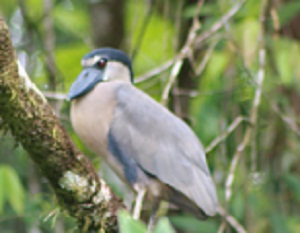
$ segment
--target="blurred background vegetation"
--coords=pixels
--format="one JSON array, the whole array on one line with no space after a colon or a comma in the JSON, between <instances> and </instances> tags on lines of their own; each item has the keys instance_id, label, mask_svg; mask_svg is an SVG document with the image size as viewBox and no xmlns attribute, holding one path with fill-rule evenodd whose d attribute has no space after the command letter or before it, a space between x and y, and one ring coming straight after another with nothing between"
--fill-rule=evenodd
<instances>
[{"instance_id":1,"label":"blurred background vegetation","mask_svg":"<svg viewBox=\"0 0 300 233\"><path fill-rule=\"evenodd\" d=\"M83 56L94 48L108 46L122 49L132 56L137 86L159 101L165 104L192 127L207 149L207 157L218 191L219 200L223 213L202 223L187 214L170 211L170 222L177 232L273 232L277 233L300 232L300 130L299 126L300 68L300 0L241 0L207 0L201 5L195 0L111 0L107 1L53 0L12 0L0 2L0 13L8 23L18 56L33 81L46 95L62 122L80 147L92 160L117 193L122 197L124 192L97 158L86 150L72 131L69 120L69 103L64 100L64 95L81 69L80 61ZM21 147L9 133L0 131L0 233L14 233L71 232L74 227L74 221L58 211L54 196L45 180ZM121 213L122 232L144 232L142 225L128 226L127 215ZM164 217L156 232L173 232ZM183 62L179 72L175 72L174 66L179 60Z\"/></svg>"}]
</instances>

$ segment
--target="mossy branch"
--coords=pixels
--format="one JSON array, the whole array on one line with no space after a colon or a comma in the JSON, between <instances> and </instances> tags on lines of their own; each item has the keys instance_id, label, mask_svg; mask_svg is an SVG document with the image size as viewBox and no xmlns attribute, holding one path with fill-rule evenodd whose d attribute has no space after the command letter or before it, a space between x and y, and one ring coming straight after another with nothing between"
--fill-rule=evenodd
<instances>
[{"instance_id":1,"label":"mossy branch","mask_svg":"<svg viewBox=\"0 0 300 233\"><path fill-rule=\"evenodd\" d=\"M73 143L55 115L51 107L41 93L22 70L18 66L17 60L12 45L8 28L4 20L0 17L0 107L1 129L9 129L17 141L22 145L50 183L53 189L56 194L59 205L77 220L80 232L98 232L103 229L106 232L117 232L117 220L116 215L117 211L122 205L102 180L100 180L92 165L88 160L76 147Z\"/></svg>"}]
</instances>

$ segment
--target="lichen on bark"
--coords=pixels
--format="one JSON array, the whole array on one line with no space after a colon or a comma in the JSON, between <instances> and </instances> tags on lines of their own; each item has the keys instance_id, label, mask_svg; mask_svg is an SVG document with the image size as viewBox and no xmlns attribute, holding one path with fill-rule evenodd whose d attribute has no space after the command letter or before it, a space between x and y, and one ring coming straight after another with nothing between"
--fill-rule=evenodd
<instances>
[{"instance_id":1,"label":"lichen on bark","mask_svg":"<svg viewBox=\"0 0 300 233\"><path fill-rule=\"evenodd\" d=\"M109 195L103 194L110 198L99 198L105 184L99 178L93 167L86 157L79 151L73 143L55 115L51 107L44 98L28 77L24 77L24 73L19 74L17 62L14 50L12 46L8 28L4 20L0 18L0 115L1 121L0 129L10 130L17 142L21 143L32 159L37 165L48 180L56 194L58 202L63 209L67 210L70 215L76 218L79 228L81 232L97 232L101 229L107 232L115 232L117 228L116 212L119 207L123 207L121 203L113 194Z\"/></svg>"}]
</instances>

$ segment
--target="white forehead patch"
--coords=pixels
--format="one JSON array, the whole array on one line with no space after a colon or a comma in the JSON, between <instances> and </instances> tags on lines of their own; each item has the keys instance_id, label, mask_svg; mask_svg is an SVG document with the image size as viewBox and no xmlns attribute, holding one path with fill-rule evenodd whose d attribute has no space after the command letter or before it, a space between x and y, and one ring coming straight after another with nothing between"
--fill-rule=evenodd
<instances>
[{"instance_id":1,"label":"white forehead patch","mask_svg":"<svg viewBox=\"0 0 300 233\"><path fill-rule=\"evenodd\" d=\"M95 55L97 56L95 56L91 58L81 60L81 65L84 67L88 67L93 66L103 57L99 56Z\"/></svg>"}]
</instances>

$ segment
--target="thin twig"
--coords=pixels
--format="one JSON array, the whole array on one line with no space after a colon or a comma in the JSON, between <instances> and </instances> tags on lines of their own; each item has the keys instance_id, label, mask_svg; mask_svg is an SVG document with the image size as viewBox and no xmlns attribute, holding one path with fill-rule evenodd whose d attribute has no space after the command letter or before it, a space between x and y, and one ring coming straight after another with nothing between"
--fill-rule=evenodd
<instances>
[{"instance_id":1,"label":"thin twig","mask_svg":"<svg viewBox=\"0 0 300 233\"><path fill-rule=\"evenodd\" d=\"M169 93L175 81L177 76L180 71L183 64L183 60L181 59L179 59L174 65L172 69L170 77L168 82L164 89L162 96L162 100L161 101L163 105L167 105L167 104Z\"/></svg>"},{"instance_id":2,"label":"thin twig","mask_svg":"<svg viewBox=\"0 0 300 233\"><path fill-rule=\"evenodd\" d=\"M262 3L262 11L260 16L261 28L259 38L260 45L259 54L259 68L257 81L257 85L253 102L250 115L251 128L249 125L247 128L242 142L238 146L231 162L229 173L226 180L225 187L225 194L226 202L229 203L232 193L231 189L234 179L234 173L242 153L248 144L250 140L253 133L253 127L256 127L258 108L260 103L262 92L262 87L265 75L265 58L264 35L264 21L266 17L267 9L267 4L268 0L264 0Z\"/></svg>"},{"instance_id":3,"label":"thin twig","mask_svg":"<svg viewBox=\"0 0 300 233\"><path fill-rule=\"evenodd\" d=\"M56 81L57 83L56 76L57 78L56 71L56 66L54 57L55 37L54 27L53 22L53 18L51 14L52 8L52 0L43 0L44 14L45 14L43 22L44 24L44 40L45 56L46 64L48 72L48 76L49 80L50 88L54 92L56 88Z\"/></svg>"},{"instance_id":4,"label":"thin twig","mask_svg":"<svg viewBox=\"0 0 300 233\"><path fill-rule=\"evenodd\" d=\"M44 91L42 92L44 96L48 99L59 100L66 100L68 99L66 94L54 92L46 92Z\"/></svg>"},{"instance_id":5,"label":"thin twig","mask_svg":"<svg viewBox=\"0 0 300 233\"><path fill-rule=\"evenodd\" d=\"M225 229L226 225L226 220L224 219L219 227L218 232L218 233L222 233Z\"/></svg>"},{"instance_id":6,"label":"thin twig","mask_svg":"<svg viewBox=\"0 0 300 233\"><path fill-rule=\"evenodd\" d=\"M222 135L221 135L215 139L206 147L205 152L206 154L212 151L215 147L226 139L240 124L241 123L245 121L249 121L249 119L241 116L238 116L231 124Z\"/></svg>"},{"instance_id":7,"label":"thin twig","mask_svg":"<svg viewBox=\"0 0 300 233\"><path fill-rule=\"evenodd\" d=\"M143 75L138 77L135 79L135 83L138 83L143 82L163 72L169 68L175 63L176 59L171 59L173 60L170 60L166 62L160 66L150 71Z\"/></svg>"},{"instance_id":8,"label":"thin twig","mask_svg":"<svg viewBox=\"0 0 300 233\"><path fill-rule=\"evenodd\" d=\"M197 33L200 28L200 24L198 19L197 16L200 11L201 8L204 1L200 0L199 2L198 0L196 15L193 20L193 23L191 27L186 41L184 45L180 51L180 53L177 57L177 59L172 68L168 83L165 87L163 92L161 101L163 105L167 105L169 93L182 67L183 63L183 59L190 56L192 53L196 37L197 37Z\"/></svg>"},{"instance_id":9,"label":"thin twig","mask_svg":"<svg viewBox=\"0 0 300 233\"><path fill-rule=\"evenodd\" d=\"M235 15L245 2L247 0L242 0L237 4L223 17L217 22L207 31L203 34L195 38L196 34L200 28L199 24L198 19L194 18L194 22L191 28L195 27L195 25L197 22L196 29L190 31L188 38L180 53L175 57L175 59L170 60L159 67L154 69L151 71L141 76L136 79L136 83L139 83L147 80L154 76L159 74L169 68L170 66L175 65L174 63L180 59L184 59L184 58L188 57L189 53L182 54L182 51L188 52L183 48L187 48L187 43L191 47L195 44L199 45L198 44L209 37L212 34L218 31L231 17ZM198 1L197 11L199 14L199 12L204 1ZM173 79L171 76L169 80L172 88L173 83L171 81L175 81L176 77ZM200 66L197 73L201 72L202 66ZM167 102L164 100L162 100L162 102ZM194 38L191 41L190 38ZM206 66L205 62L204 63Z\"/></svg>"},{"instance_id":10,"label":"thin twig","mask_svg":"<svg viewBox=\"0 0 300 233\"><path fill-rule=\"evenodd\" d=\"M208 62L211 57L212 53L214 50L216 46L219 41L220 40L215 40L209 47L203 58L201 62L196 69L196 76L198 76L202 73L206 66Z\"/></svg>"},{"instance_id":11,"label":"thin twig","mask_svg":"<svg viewBox=\"0 0 300 233\"><path fill-rule=\"evenodd\" d=\"M136 45L135 46L132 53L131 58L132 62L133 62L137 54L139 49L140 49L144 36L146 32L146 30L149 24L153 11L153 2L154 1L150 0L148 4L146 14L144 18L144 20L142 24L141 29L138 36Z\"/></svg>"},{"instance_id":12,"label":"thin twig","mask_svg":"<svg viewBox=\"0 0 300 233\"><path fill-rule=\"evenodd\" d=\"M223 208L220 205L218 209L218 210L222 217L225 218L228 223L239 233L247 233L247 232L243 226L231 215ZM220 232L222 232L221 230Z\"/></svg>"},{"instance_id":13,"label":"thin twig","mask_svg":"<svg viewBox=\"0 0 300 233\"><path fill-rule=\"evenodd\" d=\"M289 128L299 137L300 135L300 130L298 126L297 125L296 121L289 116L287 116L281 111L279 107L266 92L262 89L261 88L262 94L262 95L270 104L271 108L281 119L284 123L286 123ZM254 80L254 77L249 69L243 64L242 67L245 72L250 79L249 80L253 86L257 88L258 86L257 81ZM237 54L240 58L241 56L239 52L239 51L236 51Z\"/></svg>"},{"instance_id":14,"label":"thin twig","mask_svg":"<svg viewBox=\"0 0 300 233\"><path fill-rule=\"evenodd\" d=\"M286 123L295 134L299 137L300 137L300 130L295 120L288 116L284 116L284 115L280 110L278 106L275 102L271 100L271 98L266 95L263 96L269 101L269 102L273 111L282 119L282 121Z\"/></svg>"},{"instance_id":15,"label":"thin twig","mask_svg":"<svg viewBox=\"0 0 300 233\"><path fill-rule=\"evenodd\" d=\"M195 44L198 45L208 38L214 33L221 29L227 22L227 21L237 13L246 1L247 0L241 0L231 8L227 14L226 14L218 21L207 31L201 35L196 39Z\"/></svg>"},{"instance_id":16,"label":"thin twig","mask_svg":"<svg viewBox=\"0 0 300 233\"><path fill-rule=\"evenodd\" d=\"M272 97L271 97L262 89L261 88L262 94L262 95L269 103L271 107L271 108L292 131L299 137L300 135L300 130L296 122L296 120L282 112L279 107L278 104L273 101ZM241 66L246 75L250 78L249 79L248 81L252 84L254 88L258 87L257 81L255 81L255 78L251 71L248 69L243 60L243 56L242 56L240 51L236 44L235 40L231 37L230 40L232 47L237 56L241 61Z\"/></svg>"}]
</instances>

